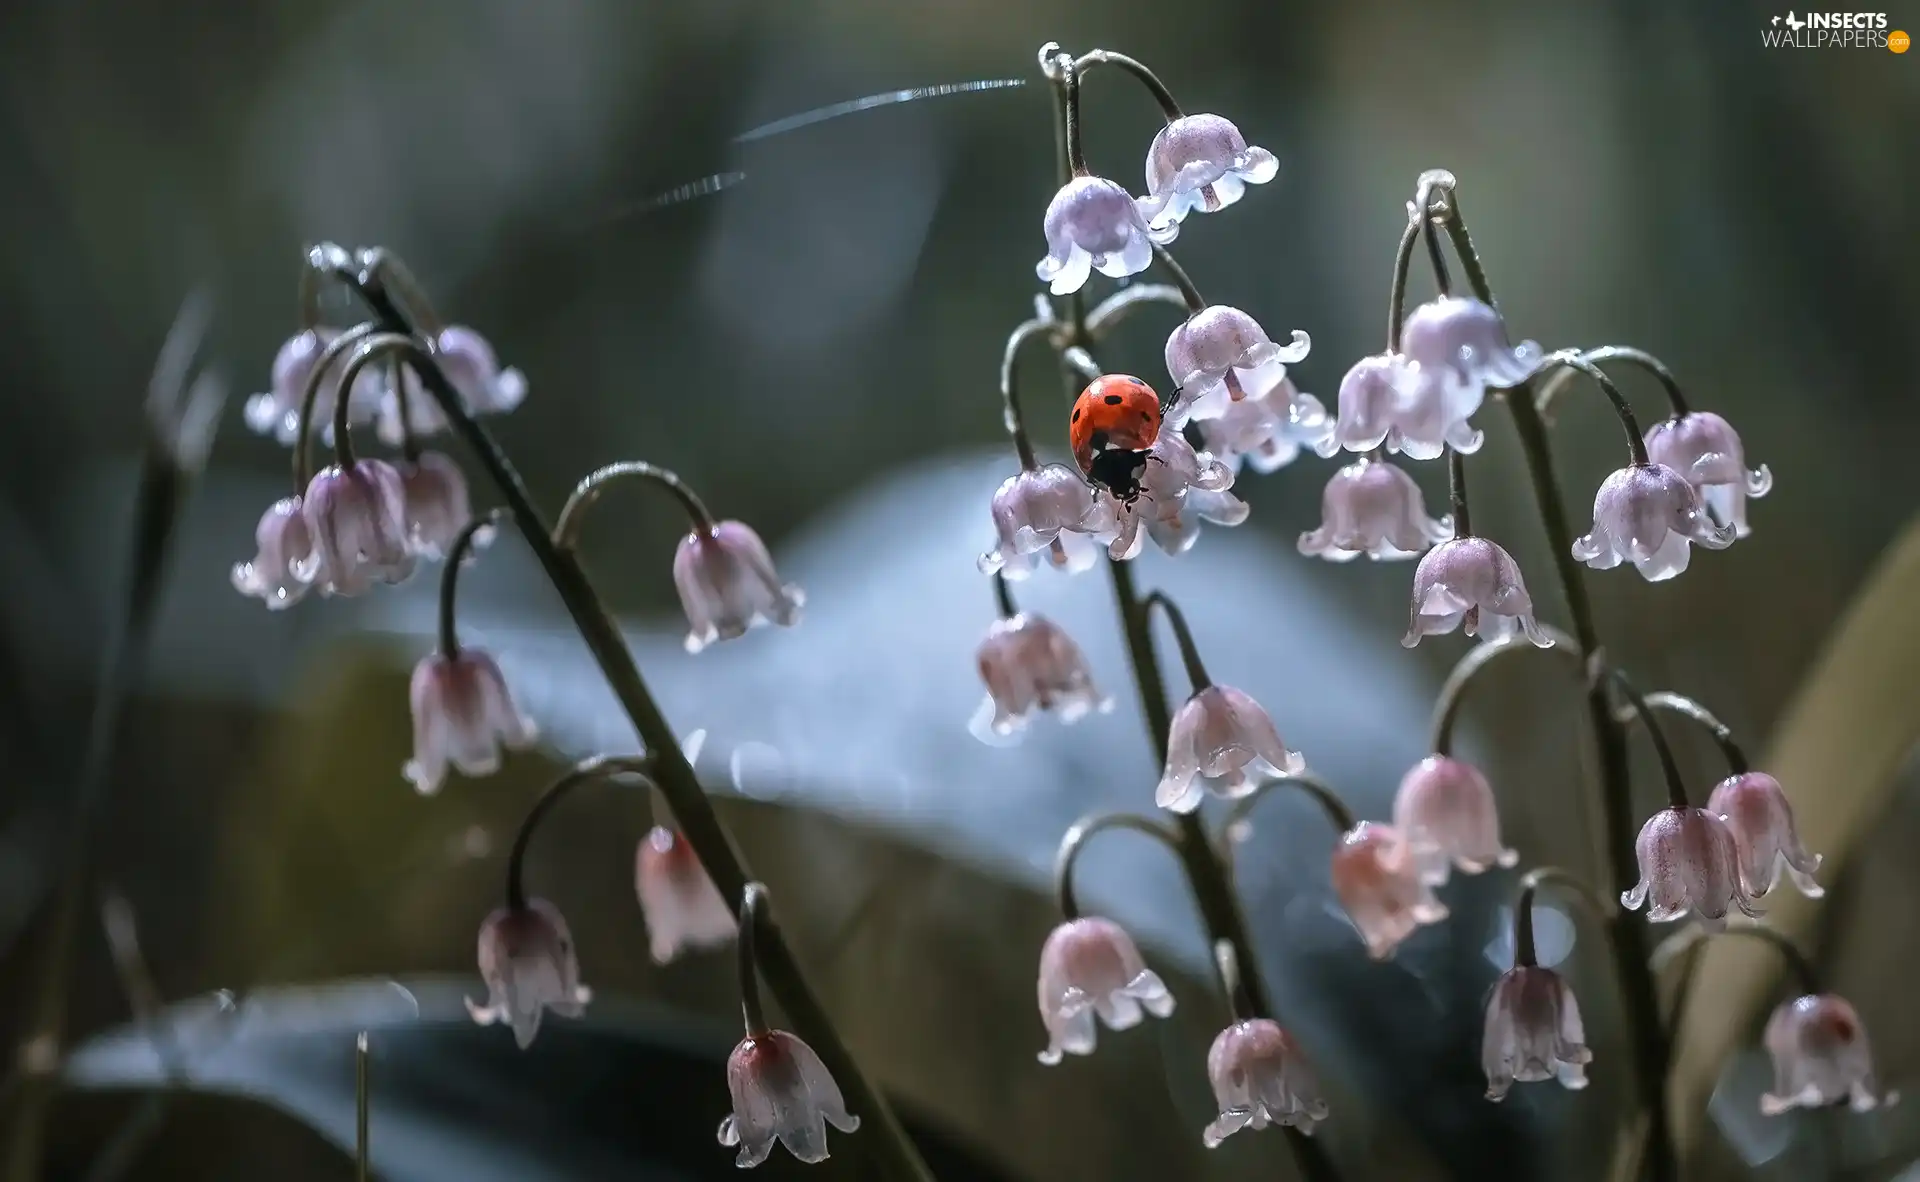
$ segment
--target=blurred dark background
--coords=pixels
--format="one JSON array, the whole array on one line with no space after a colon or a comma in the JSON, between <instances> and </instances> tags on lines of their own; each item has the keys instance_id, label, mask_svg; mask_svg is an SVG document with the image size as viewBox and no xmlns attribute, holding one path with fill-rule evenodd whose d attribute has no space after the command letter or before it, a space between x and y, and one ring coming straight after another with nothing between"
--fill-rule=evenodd
<instances>
[{"instance_id":1,"label":"blurred dark background","mask_svg":"<svg viewBox=\"0 0 1920 1182\"><path fill-rule=\"evenodd\" d=\"M517 816L557 761L630 742L523 551L507 543L468 579L469 628L500 653L555 747L423 802L403 782L406 664L431 641L431 575L393 595L268 613L226 587L260 509L287 485L287 452L237 421L296 319L295 280L306 243L383 244L404 256L447 318L482 329L532 392L498 431L550 511L588 467L639 456L675 467L722 513L754 523L811 594L804 626L690 659L679 650L668 559L680 523L642 495L601 509L588 544L595 576L635 631L676 726L714 731L705 763L831 1003L914 1119L958 1155L943 1177L1273 1176L1287 1167L1278 1135L1242 1136L1203 1156L1204 1048L1222 1015L1176 878L1125 841L1088 862L1094 889L1186 983L1179 1016L1050 1073L1033 1064L1032 957L1050 921L1044 865L1060 829L1091 804L1145 807L1153 778L1099 572L1022 591L1080 636L1120 707L1113 715L992 753L965 736L973 646L992 609L971 561L989 542L984 497L1009 470L994 382L1004 333L1029 314L1052 170L1051 100L1033 65L1041 41L1129 51L1155 67L1188 109L1221 112L1282 159L1282 176L1221 215L1191 219L1174 250L1208 296L1314 338L1295 380L1328 401L1350 361L1380 346L1391 257L1417 173L1450 168L1512 329L1551 347L1629 342L1659 354L1777 476L1749 539L1657 587L1620 572L1590 578L1609 651L1643 683L1698 695L1759 750L1911 506L1906 466L1920 415L1913 391L1920 60L1876 50L1763 50L1770 9L1748 4L1141 4L421 0L379 5L15 1L0 12L0 320L0 560L8 579L0 663L0 1009L25 1015L44 899L125 553L145 382L183 293L205 284L219 308L208 354L237 397L182 536L151 668L120 746L101 868L135 908L151 973L168 1000L233 989L262 1050L206 1091L268 1100L179 1099L152 1115L154 1072L111 1044L58 1115L54 1177L99 1177L100 1145L131 1135L128 1178L341 1177L354 1029L390 1026L391 1178L710 1177L732 1169L711 1138L736 1007L728 957L649 966L629 875L645 802L581 798L542 835L549 878L607 1004L518 1059L462 1023L473 944ZM1325 834L1310 810L1274 804L1273 840L1246 887L1278 995L1328 1079L1336 1115L1321 1135L1352 1177L1602 1177L1626 1097L1610 982L1596 940L1571 961L1599 1056L1589 1093L1525 1087L1500 1108L1478 1099L1479 995L1503 961L1505 875L1450 886L1457 930L1422 934L1392 967L1370 966L1326 911ZM1462 649L1457 636L1402 652L1407 565L1320 566L1292 553L1331 468L1315 458L1240 480L1253 520L1141 573L1178 593L1226 679L1257 692L1292 740L1376 818L1422 744L1429 695ZM1582 819L1576 693L1548 663L1489 679L1466 748L1487 763L1525 861L1597 869ZM1804 933L1840 958L1894 1083L1920 1047L1898 983L1915 958L1899 852L1920 821L1899 801L1846 822L1822 879L1846 883ZM1904 1111L1853 1123L1749 1117L1765 1065L1741 1058L1718 1084L1702 1168L1768 1177L1890 1177L1920 1150ZM1475 524L1519 556L1545 619L1566 622L1509 428L1495 410L1474 468ZM1085 94L1089 162L1134 189L1157 115L1143 91L1108 71ZM1555 441L1575 510L1620 456L1605 404L1583 391L1563 406ZM738 132L801 110L890 89L1007 76L1031 85L877 109L745 145ZM77 1035L119 1027L130 1015L96 926L87 927L74 992ZM1103 358L1158 382L1171 309L1142 311ZM636 213L654 193L723 170L746 176L722 195ZM1062 441L1051 375L1036 363L1027 401L1045 448ZM373 978L342 993L248 1001L250 989ZM1790 784L1803 810L1856 791L1837 768L1831 784ZM1862 690L1861 706L1913 701L1898 679ZM1716 773L1705 744L1687 744L1701 796Z\"/></svg>"}]
</instances>

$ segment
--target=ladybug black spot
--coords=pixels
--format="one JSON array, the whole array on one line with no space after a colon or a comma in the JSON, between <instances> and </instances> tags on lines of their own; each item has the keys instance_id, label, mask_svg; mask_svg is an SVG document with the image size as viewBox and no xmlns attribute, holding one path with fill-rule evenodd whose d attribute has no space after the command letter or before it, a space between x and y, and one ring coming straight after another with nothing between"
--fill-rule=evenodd
<instances>
[{"instance_id":1,"label":"ladybug black spot","mask_svg":"<svg viewBox=\"0 0 1920 1182\"><path fill-rule=\"evenodd\" d=\"M1107 405L1112 405L1116 406L1121 404L1123 400L1122 396L1110 394L1105 396L1104 401Z\"/></svg>"},{"instance_id":2,"label":"ladybug black spot","mask_svg":"<svg viewBox=\"0 0 1920 1182\"><path fill-rule=\"evenodd\" d=\"M1152 422L1156 416L1151 409L1143 409L1140 413L1142 419L1148 422Z\"/></svg>"},{"instance_id":3,"label":"ladybug black spot","mask_svg":"<svg viewBox=\"0 0 1920 1182\"><path fill-rule=\"evenodd\" d=\"M1081 410L1077 408L1073 411L1070 422L1077 423L1081 415Z\"/></svg>"}]
</instances>

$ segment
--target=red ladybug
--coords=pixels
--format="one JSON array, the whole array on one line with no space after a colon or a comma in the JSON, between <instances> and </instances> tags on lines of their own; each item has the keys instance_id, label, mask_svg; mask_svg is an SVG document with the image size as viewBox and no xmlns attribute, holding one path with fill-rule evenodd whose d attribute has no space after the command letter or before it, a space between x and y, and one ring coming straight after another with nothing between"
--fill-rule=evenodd
<instances>
[{"instance_id":1,"label":"red ladybug","mask_svg":"<svg viewBox=\"0 0 1920 1182\"><path fill-rule=\"evenodd\" d=\"M1095 484L1106 488L1126 502L1139 496L1141 475L1162 423L1161 400L1154 390L1139 378L1110 373L1093 380L1077 398L1071 414L1070 437L1073 453L1084 474Z\"/></svg>"}]
</instances>

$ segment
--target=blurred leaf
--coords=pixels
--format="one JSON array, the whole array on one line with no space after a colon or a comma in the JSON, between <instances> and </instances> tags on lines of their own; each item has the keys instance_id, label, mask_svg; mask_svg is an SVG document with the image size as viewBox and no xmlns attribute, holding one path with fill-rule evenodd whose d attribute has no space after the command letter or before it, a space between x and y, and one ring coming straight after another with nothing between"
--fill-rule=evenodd
<instances>
[{"instance_id":1,"label":"blurred leaf","mask_svg":"<svg viewBox=\"0 0 1920 1182\"><path fill-rule=\"evenodd\" d=\"M1900 768L1920 736L1920 626L1913 604L1920 599L1920 520L1914 520L1884 554L1828 640L1794 698L1759 765L1777 777L1791 796L1806 846L1824 855L1821 881L1832 885L1885 811ZM1706 944L1681 1025L1673 1081L1677 1135L1684 1150L1698 1155L1710 1128L1705 1107L1725 1059L1752 1032L1763 1008L1774 998L1782 966L1776 952L1752 940L1720 940ZM1767 896L1767 924L1804 941L1818 912L1816 902L1785 888Z\"/></svg>"}]
</instances>

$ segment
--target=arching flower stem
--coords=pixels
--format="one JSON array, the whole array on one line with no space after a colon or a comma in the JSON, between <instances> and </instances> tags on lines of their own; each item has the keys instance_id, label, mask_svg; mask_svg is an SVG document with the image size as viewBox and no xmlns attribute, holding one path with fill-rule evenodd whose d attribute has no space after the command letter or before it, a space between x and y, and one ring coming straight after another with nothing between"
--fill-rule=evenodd
<instances>
[{"instance_id":1,"label":"arching flower stem","mask_svg":"<svg viewBox=\"0 0 1920 1182\"><path fill-rule=\"evenodd\" d=\"M1750 764L1744 751L1728 726L1694 699L1671 691L1657 691L1644 695L1643 705L1654 712L1663 711L1689 719L1707 730L1721 751L1732 775L1741 775L1750 770ZM1619 717L1623 723L1635 721L1641 717L1636 707L1621 711Z\"/></svg>"},{"instance_id":2,"label":"arching flower stem","mask_svg":"<svg viewBox=\"0 0 1920 1182\"><path fill-rule=\"evenodd\" d=\"M1094 49L1080 56L1074 63L1076 70L1083 74L1091 71L1094 66L1104 64L1119 67L1134 77L1152 94L1166 121L1170 123L1183 117L1183 111L1166 86L1151 69L1132 57L1103 49Z\"/></svg>"},{"instance_id":3,"label":"arching flower stem","mask_svg":"<svg viewBox=\"0 0 1920 1182\"><path fill-rule=\"evenodd\" d=\"M317 359L304 390L297 421L298 430L292 450L292 464L296 495L303 496L311 480L312 472L308 451L313 419L318 403L318 396L327 374L342 357L362 344L391 340L401 342L411 340L404 334L381 333L378 325L369 322L356 325L346 330L325 347ZM345 401L347 388L342 384L339 389L340 400Z\"/></svg>"},{"instance_id":4,"label":"arching flower stem","mask_svg":"<svg viewBox=\"0 0 1920 1182\"><path fill-rule=\"evenodd\" d=\"M1111 812L1089 815L1075 822L1063 835L1056 855L1054 880L1056 900L1063 918L1069 921L1082 917L1073 883L1073 871L1080 854L1090 839L1101 832L1123 829L1140 833L1153 838L1179 857L1183 855L1179 835L1160 820L1126 812Z\"/></svg>"},{"instance_id":5,"label":"arching flower stem","mask_svg":"<svg viewBox=\"0 0 1920 1182\"><path fill-rule=\"evenodd\" d=\"M1142 608L1149 616L1154 607L1160 608L1174 632L1178 649L1190 683L1190 692L1196 694L1212 686L1212 682L1205 668L1185 616L1171 598L1164 591L1156 590L1142 598Z\"/></svg>"},{"instance_id":6,"label":"arching flower stem","mask_svg":"<svg viewBox=\"0 0 1920 1182\"><path fill-rule=\"evenodd\" d=\"M1619 389L1599 366L1577 351L1565 350L1550 354L1546 359L1547 366L1571 369L1592 378L1609 400L1627 438L1630 464L1637 467L1645 467L1649 462L1643 434L1631 405Z\"/></svg>"},{"instance_id":7,"label":"arching flower stem","mask_svg":"<svg viewBox=\"0 0 1920 1182\"><path fill-rule=\"evenodd\" d=\"M1532 911L1535 899L1541 888L1550 883L1565 885L1604 927L1610 926L1615 916L1615 910L1599 897L1590 885L1571 872L1556 866L1547 866L1531 870L1522 876L1513 918L1514 962L1516 966L1533 967L1537 964Z\"/></svg>"},{"instance_id":8,"label":"arching flower stem","mask_svg":"<svg viewBox=\"0 0 1920 1182\"><path fill-rule=\"evenodd\" d=\"M614 756L596 755L581 761L550 784L530 808L517 830L508 858L506 876L506 901L509 908L518 911L528 907L523 882L523 862L534 831L557 804L576 787L589 781L625 775L647 776L650 762L645 756Z\"/></svg>"},{"instance_id":9,"label":"arching flower stem","mask_svg":"<svg viewBox=\"0 0 1920 1182\"><path fill-rule=\"evenodd\" d=\"M1647 702L1622 671L1614 667L1606 673L1609 679L1620 692L1643 725L1653 746L1662 771L1670 807L1678 809L1690 808L1679 767L1663 729L1659 724Z\"/></svg>"},{"instance_id":10,"label":"arching flower stem","mask_svg":"<svg viewBox=\"0 0 1920 1182\"><path fill-rule=\"evenodd\" d=\"M1185 269L1163 245L1154 242L1152 249L1154 258L1175 282L1190 315L1205 310L1209 305Z\"/></svg>"},{"instance_id":11,"label":"arching flower stem","mask_svg":"<svg viewBox=\"0 0 1920 1182\"><path fill-rule=\"evenodd\" d=\"M1004 411L1004 422L1024 471L1035 471L1039 464L1026 427L1018 391L1017 364L1019 352L1028 342L1058 328L1053 318L1036 318L1021 323L1007 338L1000 371L1000 386Z\"/></svg>"},{"instance_id":12,"label":"arching flower stem","mask_svg":"<svg viewBox=\"0 0 1920 1182\"><path fill-rule=\"evenodd\" d=\"M738 913L738 971L745 1029L748 1038L763 1038L771 1032L766 1020L759 987L759 966L757 956L757 934L765 918L767 890L760 882L749 882L743 890Z\"/></svg>"},{"instance_id":13,"label":"arching flower stem","mask_svg":"<svg viewBox=\"0 0 1920 1182\"><path fill-rule=\"evenodd\" d=\"M1437 696L1430 730L1430 749L1436 754L1447 756L1452 754L1453 732L1469 686L1491 663L1509 653L1540 652L1578 659L1575 643L1568 636L1546 624L1540 628L1553 642L1551 647L1543 650L1521 638L1477 645L1467 651L1455 665Z\"/></svg>"},{"instance_id":14,"label":"arching flower stem","mask_svg":"<svg viewBox=\"0 0 1920 1182\"><path fill-rule=\"evenodd\" d=\"M1589 362L1604 366L1617 361L1640 368L1653 375L1660 384L1667 399L1672 417L1678 418L1690 413L1690 406L1675 376L1667 366L1653 355L1637 348L1622 346L1604 346L1579 352ZM1574 371L1560 370L1542 381L1536 397L1537 410L1542 416L1550 419L1553 406L1574 377Z\"/></svg>"},{"instance_id":15,"label":"arching flower stem","mask_svg":"<svg viewBox=\"0 0 1920 1182\"><path fill-rule=\"evenodd\" d=\"M713 517L699 497L678 475L665 468L642 461L623 461L604 466L590 473L578 483L561 510L553 531L553 544L559 550L570 552L576 548L587 510L592 507L610 484L620 481L635 480L653 484L669 493L686 512L694 530L704 535L711 535L715 527Z\"/></svg>"},{"instance_id":16,"label":"arching flower stem","mask_svg":"<svg viewBox=\"0 0 1920 1182\"><path fill-rule=\"evenodd\" d=\"M1464 472L1464 458L1458 449L1448 446L1447 453L1450 509L1456 540L1473 537L1467 494L1466 478Z\"/></svg>"},{"instance_id":17,"label":"arching flower stem","mask_svg":"<svg viewBox=\"0 0 1920 1182\"><path fill-rule=\"evenodd\" d=\"M495 530L504 514L499 508L476 517L462 528L447 551L439 592L438 638L441 655L450 659L458 656L460 651L456 618L457 585L460 571L481 530Z\"/></svg>"}]
</instances>

